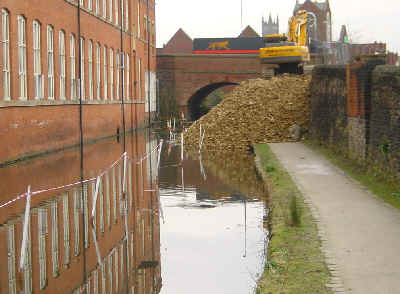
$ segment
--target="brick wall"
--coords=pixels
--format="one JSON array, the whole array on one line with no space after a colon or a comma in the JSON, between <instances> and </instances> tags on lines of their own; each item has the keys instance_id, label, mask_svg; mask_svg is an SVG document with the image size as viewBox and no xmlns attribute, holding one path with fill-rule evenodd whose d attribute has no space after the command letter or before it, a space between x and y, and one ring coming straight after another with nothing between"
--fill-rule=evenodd
<instances>
[{"instance_id":1,"label":"brick wall","mask_svg":"<svg viewBox=\"0 0 400 294\"><path fill-rule=\"evenodd\" d=\"M378 66L374 71L372 75L371 113L370 118L370 139L368 159L378 168L387 171L393 172L400 180L400 68L393 66Z\"/></svg>"},{"instance_id":2,"label":"brick wall","mask_svg":"<svg viewBox=\"0 0 400 294\"><path fill-rule=\"evenodd\" d=\"M0 74L3 75L4 68L9 67L9 83L5 83L2 75L0 81L0 142L8 142L0 150L0 164L21 157L36 153L65 147L76 144L79 137L78 123L79 119L78 102L79 97L70 97L73 84L72 69L75 64L75 83L78 83L79 75L78 4L77 0L65 0L43 1L36 0L24 1L2 0L0 4L0 10L8 15L9 50L4 50L4 46L0 46ZM121 125L121 100L129 101L126 106L126 116L128 128L137 128L145 123L147 114L145 108L145 74L148 69L155 73L155 4L153 0L147 2L136 0L104 2L99 0L100 9L96 12L96 1L83 1L80 12L80 32L83 39L83 69L81 77L84 82L83 87L85 139L90 140L115 134L117 127ZM26 66L27 94L22 100L20 96L18 41L18 19L20 15L25 19L26 39ZM35 97L35 89L33 47L33 21L40 22L40 64L43 81L43 97ZM53 28L53 61L54 97L49 97L49 84L48 44L48 27ZM59 34L65 33L65 97L61 97L61 71ZM89 97L89 44L93 44L92 56L92 77L93 97ZM125 70L117 69L118 50L125 52ZM75 36L75 59L71 58L71 36ZM121 27L121 18L120 3L124 3L124 11L128 11ZM96 45L100 46L100 59L97 58ZM99 80L97 76L97 60L100 65ZM9 88L10 96L4 94L3 88ZM99 83L100 96L96 94L97 83ZM117 89L117 76L121 78ZM0 42L4 37L0 30ZM103 14L103 3L107 4ZM3 62L9 59L9 66ZM147 19L151 27L147 29ZM129 82L127 76L129 64ZM129 63L126 59L129 54ZM113 83L110 82L113 74Z\"/></svg>"},{"instance_id":3,"label":"brick wall","mask_svg":"<svg viewBox=\"0 0 400 294\"><path fill-rule=\"evenodd\" d=\"M327 146L331 149L339 152L357 161L368 168L381 170L400 178L400 68L393 66L383 66L384 58L371 56L355 64L351 64L347 66L317 66L313 71L313 76L310 88L311 94L311 111L310 134L311 138Z\"/></svg>"},{"instance_id":4,"label":"brick wall","mask_svg":"<svg viewBox=\"0 0 400 294\"><path fill-rule=\"evenodd\" d=\"M313 138L339 151L345 152L347 150L348 140L347 118L346 83L346 70L345 66L319 66L313 69L311 87L311 112L310 133Z\"/></svg>"},{"instance_id":5,"label":"brick wall","mask_svg":"<svg viewBox=\"0 0 400 294\"><path fill-rule=\"evenodd\" d=\"M244 54L209 54L205 55L195 54L177 54L173 55L157 55L157 75L159 80L160 92L164 92L171 93L176 99L179 105L185 110L189 100L195 93L203 88L212 84L236 84L248 79L260 77L261 71L261 66L258 55Z\"/></svg>"}]
</instances>

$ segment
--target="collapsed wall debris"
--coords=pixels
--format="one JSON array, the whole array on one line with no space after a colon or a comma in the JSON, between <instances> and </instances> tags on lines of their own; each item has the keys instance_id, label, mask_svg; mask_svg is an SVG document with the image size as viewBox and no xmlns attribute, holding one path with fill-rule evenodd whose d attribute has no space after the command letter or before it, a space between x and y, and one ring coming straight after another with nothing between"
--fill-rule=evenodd
<instances>
[{"instance_id":1,"label":"collapsed wall debris","mask_svg":"<svg viewBox=\"0 0 400 294\"><path fill-rule=\"evenodd\" d=\"M209 152L227 153L248 150L252 143L292 141L296 140L303 133L307 131L310 116L309 99L309 90L310 76L288 75L275 77L270 80L254 79L244 81L229 93L221 103L216 106L207 114L194 123L185 133L185 146L191 149L198 148L200 136L200 124L205 133L202 149Z\"/></svg>"}]
</instances>

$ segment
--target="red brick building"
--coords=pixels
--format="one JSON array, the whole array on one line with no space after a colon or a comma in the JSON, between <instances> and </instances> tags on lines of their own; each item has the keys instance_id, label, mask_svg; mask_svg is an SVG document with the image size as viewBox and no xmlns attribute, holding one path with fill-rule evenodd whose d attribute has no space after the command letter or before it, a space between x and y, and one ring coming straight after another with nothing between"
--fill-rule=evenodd
<instances>
[{"instance_id":1,"label":"red brick building","mask_svg":"<svg viewBox=\"0 0 400 294\"><path fill-rule=\"evenodd\" d=\"M313 17L314 24L311 31L311 38L318 41L325 42L332 42L332 29L331 12L330 7L329 0L324 0L324 2L319 2L315 1L307 0L303 3L299 3L299 0L296 0L296 4L293 13L294 16L298 10L305 10L310 13Z\"/></svg>"},{"instance_id":2,"label":"red brick building","mask_svg":"<svg viewBox=\"0 0 400 294\"><path fill-rule=\"evenodd\" d=\"M2 0L0 4L1 20L0 38L2 44L0 48L0 113L0 125L3 130L0 135L0 142L9 142L0 149L0 164L18 159L25 156L67 147L79 143L79 101L81 96L83 107L83 116L84 140L88 141L116 134L122 126L122 100L128 129L133 129L145 123L148 111L155 112L155 104L155 4L154 0L56 0L50 1L28 0L24 1ZM150 75L150 83L146 82Z\"/></svg>"},{"instance_id":3,"label":"red brick building","mask_svg":"<svg viewBox=\"0 0 400 294\"><path fill-rule=\"evenodd\" d=\"M163 46L163 48L158 48L158 53L161 54L171 54L182 53L191 54L193 49L193 41L190 37L186 32L185 33L181 27L168 42L168 43Z\"/></svg>"},{"instance_id":4,"label":"red brick building","mask_svg":"<svg viewBox=\"0 0 400 294\"><path fill-rule=\"evenodd\" d=\"M248 37L260 37L258 33L249 25L240 33L241 34L237 37L239 38Z\"/></svg>"}]
</instances>

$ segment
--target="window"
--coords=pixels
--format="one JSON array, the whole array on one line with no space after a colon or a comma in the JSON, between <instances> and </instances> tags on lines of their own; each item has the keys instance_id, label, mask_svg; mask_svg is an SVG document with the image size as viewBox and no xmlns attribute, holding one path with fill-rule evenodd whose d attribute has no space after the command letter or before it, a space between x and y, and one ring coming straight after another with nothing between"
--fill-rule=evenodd
<instances>
[{"instance_id":1,"label":"window","mask_svg":"<svg viewBox=\"0 0 400 294\"><path fill-rule=\"evenodd\" d=\"M48 73L48 99L54 99L54 32L53 27L49 25L47 28L47 53Z\"/></svg>"},{"instance_id":2,"label":"window","mask_svg":"<svg viewBox=\"0 0 400 294\"><path fill-rule=\"evenodd\" d=\"M101 266L101 270L102 288L101 286L102 290L102 294L106 294L106 274L105 270L106 272L105 266L106 268L106 261L105 259Z\"/></svg>"},{"instance_id":3,"label":"window","mask_svg":"<svg viewBox=\"0 0 400 294\"><path fill-rule=\"evenodd\" d=\"M70 96L71 100L75 100L77 96L76 89L76 74L75 67L76 69L75 58L75 36L72 34L71 33L70 40L70 66L71 88L71 92Z\"/></svg>"},{"instance_id":4,"label":"window","mask_svg":"<svg viewBox=\"0 0 400 294\"><path fill-rule=\"evenodd\" d=\"M69 221L69 201L68 194L66 194L62 197L63 207L63 216L64 236L64 264L66 267L69 266L70 260L70 242Z\"/></svg>"},{"instance_id":5,"label":"window","mask_svg":"<svg viewBox=\"0 0 400 294\"><path fill-rule=\"evenodd\" d=\"M126 54L126 89L127 93L126 98L128 100L130 100L130 61L129 54Z\"/></svg>"},{"instance_id":6,"label":"window","mask_svg":"<svg viewBox=\"0 0 400 294\"><path fill-rule=\"evenodd\" d=\"M120 246L120 271L121 277L120 275L121 283L124 281L124 244L123 242ZM127 258L129 257L127 254ZM127 237L128 239L128 236Z\"/></svg>"},{"instance_id":7,"label":"window","mask_svg":"<svg viewBox=\"0 0 400 294\"><path fill-rule=\"evenodd\" d=\"M132 184L132 166L129 162L128 167L128 185L129 193L128 193L130 205L129 204L130 209L131 209L133 205Z\"/></svg>"},{"instance_id":8,"label":"window","mask_svg":"<svg viewBox=\"0 0 400 294\"><path fill-rule=\"evenodd\" d=\"M27 237L25 255L26 253L24 268L24 289L23 293L32 293L32 251L31 232L31 227L32 226L28 225L28 230ZM30 215L28 218L28 223L31 224Z\"/></svg>"},{"instance_id":9,"label":"window","mask_svg":"<svg viewBox=\"0 0 400 294\"><path fill-rule=\"evenodd\" d=\"M112 14L113 10L113 0L109 0L109 21L112 22L113 20L113 12ZM116 1L118 0L114 0Z\"/></svg>"},{"instance_id":10,"label":"window","mask_svg":"<svg viewBox=\"0 0 400 294\"><path fill-rule=\"evenodd\" d=\"M88 80L89 92L89 99L92 100L93 100L93 44L92 40L89 40L88 45L88 76L89 82Z\"/></svg>"},{"instance_id":11,"label":"window","mask_svg":"<svg viewBox=\"0 0 400 294\"><path fill-rule=\"evenodd\" d=\"M74 189L74 252L75 256L78 256L80 252L80 246L79 242L80 238L79 226L80 218L80 192L77 188L75 191Z\"/></svg>"},{"instance_id":12,"label":"window","mask_svg":"<svg viewBox=\"0 0 400 294\"><path fill-rule=\"evenodd\" d=\"M119 14L118 1L116 0L114 2L115 8L114 6L115 16L115 24L118 25L119 23Z\"/></svg>"},{"instance_id":13,"label":"window","mask_svg":"<svg viewBox=\"0 0 400 294\"><path fill-rule=\"evenodd\" d=\"M114 292L113 289L113 281L112 264L112 251L108 257L108 273L109 277L108 277L110 293L111 294Z\"/></svg>"},{"instance_id":14,"label":"window","mask_svg":"<svg viewBox=\"0 0 400 294\"><path fill-rule=\"evenodd\" d=\"M34 95L35 99L39 99L43 98L43 80L41 62L41 36L40 32L41 30L41 26L39 22L35 20L34 22L33 20L33 48L34 82Z\"/></svg>"},{"instance_id":15,"label":"window","mask_svg":"<svg viewBox=\"0 0 400 294\"><path fill-rule=\"evenodd\" d=\"M119 281L118 274L119 270L118 263L118 247L116 247L114 253L114 264L115 280L115 289L118 294L118 286L119 288L118 281Z\"/></svg>"},{"instance_id":16,"label":"window","mask_svg":"<svg viewBox=\"0 0 400 294\"><path fill-rule=\"evenodd\" d=\"M94 294L98 294L98 271L96 268L93 273L93 292Z\"/></svg>"},{"instance_id":17,"label":"window","mask_svg":"<svg viewBox=\"0 0 400 294\"><path fill-rule=\"evenodd\" d=\"M81 61L80 79L80 88L79 86L81 98L83 101L85 98L85 71L84 67L85 63L84 58L84 39L82 36L80 39L80 52L81 58L80 63Z\"/></svg>"},{"instance_id":18,"label":"window","mask_svg":"<svg viewBox=\"0 0 400 294\"><path fill-rule=\"evenodd\" d=\"M101 100L100 91L101 84L100 77L100 46L97 42L96 47L96 96L98 100Z\"/></svg>"},{"instance_id":19,"label":"window","mask_svg":"<svg viewBox=\"0 0 400 294\"><path fill-rule=\"evenodd\" d=\"M59 31L59 53L60 73L59 71L60 77L60 100L64 100L66 99L66 95L65 91L66 87L66 70L65 43L65 35L64 31Z\"/></svg>"},{"instance_id":20,"label":"window","mask_svg":"<svg viewBox=\"0 0 400 294\"><path fill-rule=\"evenodd\" d=\"M129 5L128 0L125 0L125 12L124 10L125 14L125 28L128 32L129 28Z\"/></svg>"},{"instance_id":21,"label":"window","mask_svg":"<svg viewBox=\"0 0 400 294\"><path fill-rule=\"evenodd\" d=\"M106 212L107 222L107 226L110 231L111 227L111 213L110 196L110 184L109 173L106 173L105 177L105 181L106 199Z\"/></svg>"},{"instance_id":22,"label":"window","mask_svg":"<svg viewBox=\"0 0 400 294\"><path fill-rule=\"evenodd\" d=\"M138 30L137 35L139 39L141 36L140 21L140 5L138 2L137 13L137 28Z\"/></svg>"},{"instance_id":23,"label":"window","mask_svg":"<svg viewBox=\"0 0 400 294\"><path fill-rule=\"evenodd\" d=\"M138 99L141 100L142 100L141 78L142 67L141 58L138 58Z\"/></svg>"},{"instance_id":24,"label":"window","mask_svg":"<svg viewBox=\"0 0 400 294\"><path fill-rule=\"evenodd\" d=\"M107 16L107 5L106 1L108 0L101 0L103 1L102 14L105 19Z\"/></svg>"},{"instance_id":25,"label":"window","mask_svg":"<svg viewBox=\"0 0 400 294\"><path fill-rule=\"evenodd\" d=\"M115 166L112 170L112 187L113 205L113 211L114 223L117 223L117 199L116 182L116 177Z\"/></svg>"},{"instance_id":26,"label":"window","mask_svg":"<svg viewBox=\"0 0 400 294\"><path fill-rule=\"evenodd\" d=\"M57 277L59 273L59 264L58 260L59 255L58 236L58 202L56 201L51 204L51 217L52 237L52 257L53 273L53 277Z\"/></svg>"},{"instance_id":27,"label":"window","mask_svg":"<svg viewBox=\"0 0 400 294\"><path fill-rule=\"evenodd\" d=\"M104 201L103 184L101 180L99 187L99 209L100 213L99 217L100 219L99 223L100 231L103 235L104 231Z\"/></svg>"},{"instance_id":28,"label":"window","mask_svg":"<svg viewBox=\"0 0 400 294\"><path fill-rule=\"evenodd\" d=\"M2 52L3 54L2 59L3 63L2 61L3 69L2 67L3 77L3 99L6 100L10 100L10 72L9 39L9 13L4 9L1 10L2 18L2 27L1 32L2 40L1 38L2 46Z\"/></svg>"},{"instance_id":29,"label":"window","mask_svg":"<svg viewBox=\"0 0 400 294\"><path fill-rule=\"evenodd\" d=\"M19 75L19 96L21 100L26 100L27 98L27 87L26 64L26 21L24 17L20 15L19 15L17 20L18 24L18 53Z\"/></svg>"},{"instance_id":30,"label":"window","mask_svg":"<svg viewBox=\"0 0 400 294\"><path fill-rule=\"evenodd\" d=\"M100 0L94 0L96 1L96 5L95 10L97 15L101 14L100 13Z\"/></svg>"},{"instance_id":31,"label":"window","mask_svg":"<svg viewBox=\"0 0 400 294\"><path fill-rule=\"evenodd\" d=\"M118 51L117 50L116 61L116 99L119 100L120 98L120 90L119 86L120 76L120 60L119 55L120 55Z\"/></svg>"},{"instance_id":32,"label":"window","mask_svg":"<svg viewBox=\"0 0 400 294\"><path fill-rule=\"evenodd\" d=\"M47 209L45 208L39 208L38 211L38 246L39 268L39 274L40 290L41 290L45 288L47 283L46 266L46 246L47 224Z\"/></svg>"},{"instance_id":33,"label":"window","mask_svg":"<svg viewBox=\"0 0 400 294\"><path fill-rule=\"evenodd\" d=\"M87 6L88 10L92 10L92 0L88 0L87 2Z\"/></svg>"},{"instance_id":34,"label":"window","mask_svg":"<svg viewBox=\"0 0 400 294\"><path fill-rule=\"evenodd\" d=\"M88 186L89 185L85 184L83 186L83 202L84 200L83 207L83 211L85 222L85 228L84 226L85 233L84 244L85 248L88 248L89 246L89 239L88 226L89 222L88 215L89 214L88 209Z\"/></svg>"},{"instance_id":35,"label":"window","mask_svg":"<svg viewBox=\"0 0 400 294\"><path fill-rule=\"evenodd\" d=\"M16 261L15 250L15 235L14 224L12 224L8 226L8 275L9 293L11 294L15 294L17 293L16 286L16 270L15 265Z\"/></svg>"},{"instance_id":36,"label":"window","mask_svg":"<svg viewBox=\"0 0 400 294\"><path fill-rule=\"evenodd\" d=\"M113 65L114 59L113 61L114 52L112 48L110 48L110 57L109 55L110 61L110 78L109 76L110 82L110 99L113 100L114 98L114 63Z\"/></svg>"},{"instance_id":37,"label":"window","mask_svg":"<svg viewBox=\"0 0 400 294\"><path fill-rule=\"evenodd\" d=\"M103 70L104 82L103 86L104 92L104 100L107 100L108 93L108 89L107 70L108 72L107 63L107 48L108 47L104 46L103 54Z\"/></svg>"}]
</instances>

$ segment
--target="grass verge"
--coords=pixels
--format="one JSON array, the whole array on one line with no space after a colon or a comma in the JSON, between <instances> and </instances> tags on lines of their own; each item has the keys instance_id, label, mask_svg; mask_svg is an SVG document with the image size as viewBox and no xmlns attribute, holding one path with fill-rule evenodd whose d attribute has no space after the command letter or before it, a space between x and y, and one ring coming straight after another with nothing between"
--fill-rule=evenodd
<instances>
[{"instance_id":1,"label":"grass verge","mask_svg":"<svg viewBox=\"0 0 400 294\"><path fill-rule=\"evenodd\" d=\"M333 293L325 286L330 280L330 274L325 262L324 256L320 249L321 245L316 224L313 219L309 207L305 205L303 197L290 176L281 165L267 144L259 144L254 147L261 164L261 171L270 191L269 206L269 223L271 238L269 244L266 263L264 273L258 283L257 294L300 294Z\"/></svg>"},{"instance_id":2,"label":"grass verge","mask_svg":"<svg viewBox=\"0 0 400 294\"><path fill-rule=\"evenodd\" d=\"M384 201L396 208L400 209L400 184L392 180L390 180L391 176L378 171L369 170L355 161L345 157L344 155L333 151L329 148L309 140L304 143L315 151L323 155L329 162L338 167L351 177L356 180L362 185Z\"/></svg>"}]
</instances>

